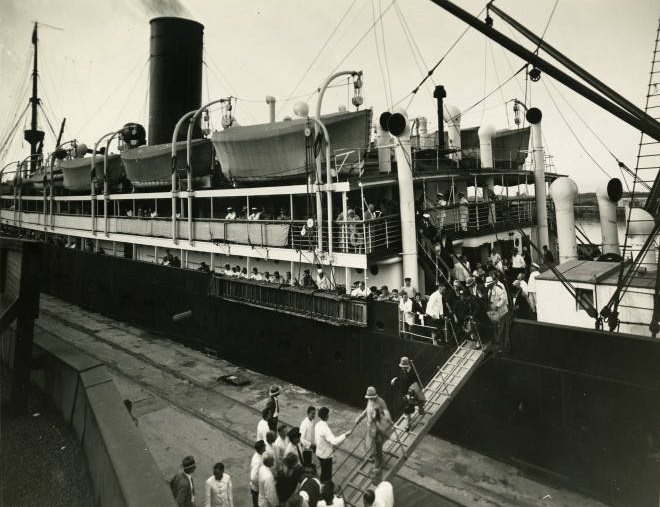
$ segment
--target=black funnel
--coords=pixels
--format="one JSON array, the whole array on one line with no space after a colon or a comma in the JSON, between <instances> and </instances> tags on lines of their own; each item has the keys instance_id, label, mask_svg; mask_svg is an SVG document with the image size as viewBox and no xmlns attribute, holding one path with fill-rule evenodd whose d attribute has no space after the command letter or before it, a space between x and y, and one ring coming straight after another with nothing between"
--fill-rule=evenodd
<instances>
[{"instance_id":1,"label":"black funnel","mask_svg":"<svg viewBox=\"0 0 660 507\"><path fill-rule=\"evenodd\" d=\"M174 128L178 120L186 113L201 106L202 89L203 25L194 21L172 17L159 17L151 20L149 108L148 143L151 145L171 142ZM187 128L181 128L178 140L186 139ZM202 137L198 126L192 133L194 138Z\"/></svg>"}]
</instances>

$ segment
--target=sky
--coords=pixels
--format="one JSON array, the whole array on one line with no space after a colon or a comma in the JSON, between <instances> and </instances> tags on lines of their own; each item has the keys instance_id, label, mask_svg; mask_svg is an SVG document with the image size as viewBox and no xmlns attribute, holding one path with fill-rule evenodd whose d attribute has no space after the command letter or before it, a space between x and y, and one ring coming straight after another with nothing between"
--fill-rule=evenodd
<instances>
[{"instance_id":1,"label":"sky","mask_svg":"<svg viewBox=\"0 0 660 507\"><path fill-rule=\"evenodd\" d=\"M517 76L476 107L468 109L508 79L524 62L470 28L411 102L409 94L467 26L428 0L116 0L1 0L0 7L0 74L3 78L0 99L0 136L9 132L17 106L19 112L27 105L32 23L36 21L48 25L40 27L40 97L55 132L62 118L67 117L63 140L74 138L91 146L102 135L131 120L147 125L149 19L163 14L192 18L205 25L203 100L232 95L239 98L235 115L242 125L268 121L267 94L277 97L278 119L291 114L294 101L308 98L313 112L316 98L313 91L335 70L362 70L364 74L364 106L373 107L375 117L395 103L406 106L409 117L428 116L431 130L436 128L435 105L431 95L434 83L446 86L447 102L463 110L462 127L491 123L498 129L514 127L511 98L525 99L524 73ZM643 109L660 9L660 0L532 0L498 0L496 5L535 33L542 34L556 5L544 39L632 102ZM640 133L544 74L539 82L531 84L525 103L543 110L545 147L553 155L556 171L572 176L582 192L592 191L609 176L621 176L611 153L634 169ZM332 112L351 99L346 86L337 86L326 93L323 112ZM30 152L20 133L0 164L21 158ZM461 0L461 7L476 15L485 7L485 0ZM522 43L523 39L495 16L495 28ZM46 151L54 148L53 135L47 134ZM51 130L44 121L42 127L48 134Z\"/></svg>"}]
</instances>

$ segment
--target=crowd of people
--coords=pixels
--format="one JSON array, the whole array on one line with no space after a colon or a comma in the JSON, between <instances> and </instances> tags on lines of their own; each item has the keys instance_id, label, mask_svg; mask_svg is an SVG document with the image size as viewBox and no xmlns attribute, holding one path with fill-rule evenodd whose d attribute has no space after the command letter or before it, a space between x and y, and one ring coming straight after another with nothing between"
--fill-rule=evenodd
<instances>
[{"instance_id":1,"label":"crowd of people","mask_svg":"<svg viewBox=\"0 0 660 507\"><path fill-rule=\"evenodd\" d=\"M308 406L300 425L290 427L280 421L281 408L279 398L282 390L281 386L273 385L269 390L267 402L257 423L253 454L250 460L249 485L252 507L344 507L341 489L333 481L333 464L336 448L342 444L362 421L366 420L365 452L373 456L374 466L371 472L371 486L361 495L364 507L394 507L394 496L392 484L382 480L383 446L393 428L393 422L386 404L373 387L368 388L365 395L366 405L364 410L355 420L352 428L336 435L330 427L330 408ZM211 476L206 479L203 498L199 498L196 493L193 475L196 469L195 457L187 456L182 461L182 471L174 475L169 482L172 493L179 507L234 507L231 476L227 474L223 463L219 462L214 465ZM392 380L392 384L409 385L403 370L402 375Z\"/></svg>"}]
</instances>

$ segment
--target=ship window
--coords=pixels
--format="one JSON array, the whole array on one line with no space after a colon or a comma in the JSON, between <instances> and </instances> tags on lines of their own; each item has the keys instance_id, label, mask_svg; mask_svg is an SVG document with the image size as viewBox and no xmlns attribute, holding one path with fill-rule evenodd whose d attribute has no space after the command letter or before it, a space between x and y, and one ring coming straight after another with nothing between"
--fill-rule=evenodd
<instances>
[{"instance_id":1,"label":"ship window","mask_svg":"<svg viewBox=\"0 0 660 507\"><path fill-rule=\"evenodd\" d=\"M584 289L576 288L576 311L583 310L587 311L588 305L594 306L593 290L589 289Z\"/></svg>"}]
</instances>

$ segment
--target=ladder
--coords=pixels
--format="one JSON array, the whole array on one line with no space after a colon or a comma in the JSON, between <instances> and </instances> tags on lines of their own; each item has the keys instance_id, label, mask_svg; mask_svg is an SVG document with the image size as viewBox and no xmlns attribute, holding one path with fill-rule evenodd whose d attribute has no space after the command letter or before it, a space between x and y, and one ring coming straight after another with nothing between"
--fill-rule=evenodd
<instances>
[{"instance_id":1,"label":"ladder","mask_svg":"<svg viewBox=\"0 0 660 507\"><path fill-rule=\"evenodd\" d=\"M635 183L639 183L643 190L650 190L644 209L652 215L657 217L660 212L660 179L659 175L660 163L660 142L643 133L640 136L635 173L636 174ZM656 120L660 120L660 64L660 20L659 20L652 60L648 87L644 111Z\"/></svg>"},{"instance_id":2,"label":"ladder","mask_svg":"<svg viewBox=\"0 0 660 507\"><path fill-rule=\"evenodd\" d=\"M396 422L392 433L383 446L383 481L390 480L395 476L411 454L430 430L470 376L477 368L484 356L487 347L475 350L463 343L438 370L436 374L423 389L426 399L424 415L413 415L411 430L407 430L405 416L401 416ZM336 482L342 485L345 504L352 507L362 507L362 495L372 487L370 473L373 465L365 448L364 437L344 461L337 468L334 475Z\"/></svg>"}]
</instances>

